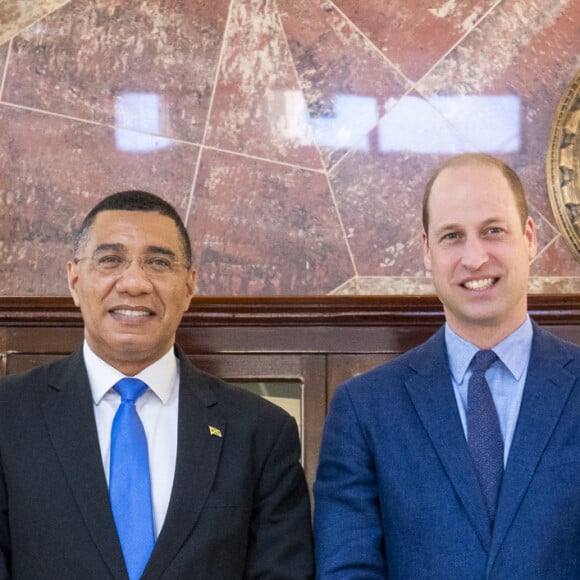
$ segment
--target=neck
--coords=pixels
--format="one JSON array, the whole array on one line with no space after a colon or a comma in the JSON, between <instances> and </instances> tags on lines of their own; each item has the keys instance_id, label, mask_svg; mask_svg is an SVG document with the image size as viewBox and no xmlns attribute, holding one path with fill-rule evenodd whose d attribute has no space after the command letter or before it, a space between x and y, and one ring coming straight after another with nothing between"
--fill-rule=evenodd
<instances>
[{"instance_id":1,"label":"neck","mask_svg":"<svg viewBox=\"0 0 580 580\"><path fill-rule=\"evenodd\" d=\"M518 329L525 322L525 316L518 324L507 326L497 326L475 325L470 326L458 325L455 322L447 320L447 323L454 332L463 339L469 342L481 350L487 350L492 349L498 344Z\"/></svg>"}]
</instances>

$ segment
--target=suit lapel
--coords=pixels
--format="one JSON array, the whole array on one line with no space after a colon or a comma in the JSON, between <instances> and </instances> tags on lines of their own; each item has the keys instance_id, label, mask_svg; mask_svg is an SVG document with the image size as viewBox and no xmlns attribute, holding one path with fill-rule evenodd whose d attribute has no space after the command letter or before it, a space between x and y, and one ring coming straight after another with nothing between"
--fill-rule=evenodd
<instances>
[{"instance_id":1,"label":"suit lapel","mask_svg":"<svg viewBox=\"0 0 580 580\"><path fill-rule=\"evenodd\" d=\"M563 411L577 377L567 371L564 367L572 358L560 348L559 342L535 325L531 356L517 425L510 451L501 489L488 567L490 569L534 475L537 466Z\"/></svg>"},{"instance_id":2,"label":"suit lapel","mask_svg":"<svg viewBox=\"0 0 580 580\"><path fill-rule=\"evenodd\" d=\"M491 538L488 520L463 430L453 390L444 339L443 327L435 336L418 349L410 364L416 373L406 384L407 391L440 459L443 466L484 548L488 551Z\"/></svg>"},{"instance_id":3,"label":"suit lapel","mask_svg":"<svg viewBox=\"0 0 580 580\"><path fill-rule=\"evenodd\" d=\"M42 408L48 432L53 446L69 484L78 508L81 513L91 537L115 578L126 578L125 566L110 507L107 484L103 470L89 383L81 351L77 351L61 364L55 367L49 376L49 385L45 392L42 404Z\"/></svg>"},{"instance_id":4,"label":"suit lapel","mask_svg":"<svg viewBox=\"0 0 580 580\"><path fill-rule=\"evenodd\" d=\"M144 578L156 578L160 577L179 551L195 525L211 489L215 476L221 452L223 441L226 436L226 422L217 416L214 408L217 402L211 383L214 379L196 370L180 351L178 351L181 369L178 423L178 444L175 475L171 497L165 522L157 540L151 559L144 573Z\"/></svg>"}]
</instances>

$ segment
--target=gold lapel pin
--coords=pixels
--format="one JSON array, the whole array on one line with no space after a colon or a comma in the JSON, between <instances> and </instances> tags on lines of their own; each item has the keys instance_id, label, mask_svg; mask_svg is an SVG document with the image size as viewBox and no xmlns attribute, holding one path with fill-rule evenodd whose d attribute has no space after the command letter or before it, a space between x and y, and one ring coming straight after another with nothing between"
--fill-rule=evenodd
<instances>
[{"instance_id":1,"label":"gold lapel pin","mask_svg":"<svg viewBox=\"0 0 580 580\"><path fill-rule=\"evenodd\" d=\"M210 425L209 428L210 437L211 436L215 436L221 438L222 436L222 431L219 429L215 427Z\"/></svg>"}]
</instances>

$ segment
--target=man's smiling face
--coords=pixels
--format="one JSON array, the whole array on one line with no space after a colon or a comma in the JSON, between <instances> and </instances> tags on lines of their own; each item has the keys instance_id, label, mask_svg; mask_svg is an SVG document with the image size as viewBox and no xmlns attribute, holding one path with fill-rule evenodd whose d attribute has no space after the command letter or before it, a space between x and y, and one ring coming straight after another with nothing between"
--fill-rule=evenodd
<instances>
[{"instance_id":1,"label":"man's smiling face","mask_svg":"<svg viewBox=\"0 0 580 580\"><path fill-rule=\"evenodd\" d=\"M126 375L133 375L154 362L169 350L175 341L175 334L183 314L187 310L194 292L195 270L187 268L176 226L172 219L155 212L113 210L98 213L87 238L80 250L80 261L67 263L69 288L76 305L80 307L85 325L85 338L93 352ZM157 257L168 258L179 264L173 272L159 275L145 273L138 261ZM109 274L96 270L95 256L131 260L129 266L120 273Z\"/></svg>"},{"instance_id":2,"label":"man's smiling face","mask_svg":"<svg viewBox=\"0 0 580 580\"><path fill-rule=\"evenodd\" d=\"M453 330L466 339L477 344L477 338L483 333L499 341L523 323L527 310L527 291L530 260L535 256L537 245L534 225L531 217L523 224L517 209L514 196L507 181L498 168L481 163L470 164L444 169L434 182L429 200L429 234L423 234L424 259L427 270L431 272L434 285L443 304L447 321Z\"/></svg>"}]
</instances>

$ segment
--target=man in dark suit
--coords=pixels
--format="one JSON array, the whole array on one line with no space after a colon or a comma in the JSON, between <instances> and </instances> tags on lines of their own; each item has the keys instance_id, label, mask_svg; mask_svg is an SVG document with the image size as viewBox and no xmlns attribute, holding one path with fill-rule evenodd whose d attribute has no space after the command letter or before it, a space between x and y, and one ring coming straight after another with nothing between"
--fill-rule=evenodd
<instances>
[{"instance_id":1,"label":"man in dark suit","mask_svg":"<svg viewBox=\"0 0 580 580\"><path fill-rule=\"evenodd\" d=\"M187 231L172 205L147 192L123 192L107 197L88 214L75 241L75 259L67 265L70 291L83 316L86 334L83 348L65 359L21 376L5 377L0 386L0 578L62 580L71 579L234 579L239 578L304 579L314 577L309 500L301 464L297 425L287 413L271 403L196 370L174 343L177 327L193 296L195 275ZM139 388L128 395L122 390L128 385Z\"/></svg>"},{"instance_id":2,"label":"man in dark suit","mask_svg":"<svg viewBox=\"0 0 580 580\"><path fill-rule=\"evenodd\" d=\"M444 308L447 323L429 341L387 364L343 384L334 396L325 427L315 490L315 536L318 577L338 579L545 580L580 578L580 349L547 333L532 322L527 312L528 267L537 250L536 234L519 177L500 160L486 155L468 154L449 159L436 171L426 187L423 206L423 243L425 263Z\"/></svg>"}]
</instances>

